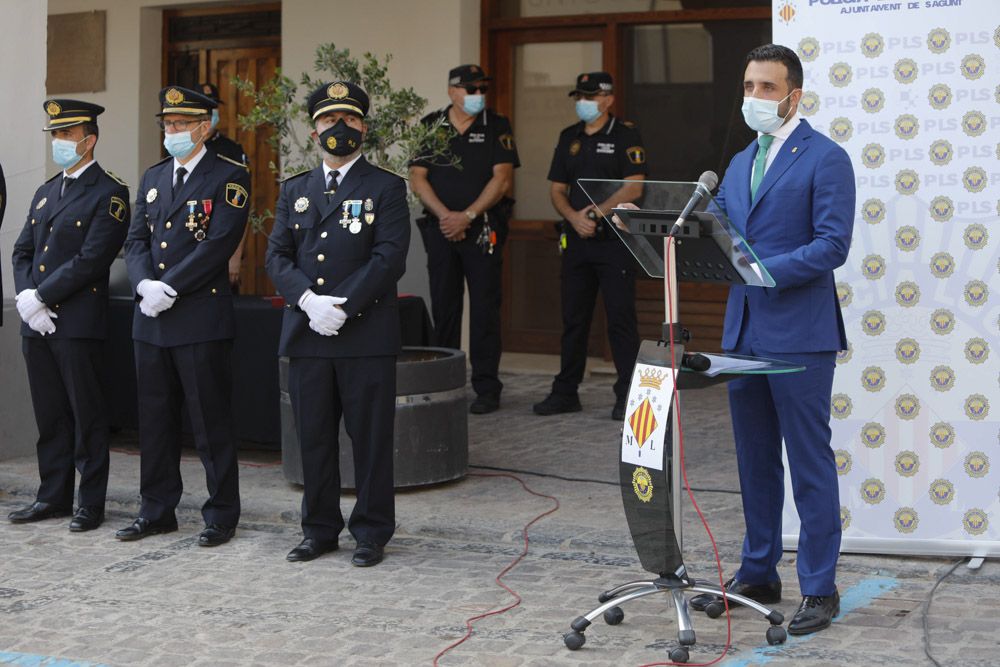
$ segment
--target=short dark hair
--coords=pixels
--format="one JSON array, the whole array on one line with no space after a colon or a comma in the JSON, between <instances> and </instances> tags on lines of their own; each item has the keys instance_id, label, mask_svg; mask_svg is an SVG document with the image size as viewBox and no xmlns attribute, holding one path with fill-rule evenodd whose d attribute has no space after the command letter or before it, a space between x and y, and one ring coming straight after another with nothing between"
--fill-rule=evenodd
<instances>
[{"instance_id":1,"label":"short dark hair","mask_svg":"<svg viewBox=\"0 0 1000 667\"><path fill-rule=\"evenodd\" d=\"M98 124L91 122L87 122L80 124L84 132L84 136L93 135L96 137L99 137L99 133Z\"/></svg>"},{"instance_id":2,"label":"short dark hair","mask_svg":"<svg viewBox=\"0 0 1000 667\"><path fill-rule=\"evenodd\" d=\"M773 44L766 44L755 48L747 54L744 69L753 61L762 62L778 62L784 64L787 70L787 80L790 85L791 89L802 88L804 80L803 69L800 59L794 51L785 46Z\"/></svg>"}]
</instances>

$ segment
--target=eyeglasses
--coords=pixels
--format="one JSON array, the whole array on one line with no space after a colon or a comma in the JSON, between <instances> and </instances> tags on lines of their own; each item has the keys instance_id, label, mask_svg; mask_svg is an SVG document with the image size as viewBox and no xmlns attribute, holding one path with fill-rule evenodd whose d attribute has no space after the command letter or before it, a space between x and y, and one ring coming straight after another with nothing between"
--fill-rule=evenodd
<instances>
[{"instance_id":1,"label":"eyeglasses","mask_svg":"<svg viewBox=\"0 0 1000 667\"><path fill-rule=\"evenodd\" d=\"M592 93L584 93L574 92L572 98L577 101L583 99L590 100L594 100L600 97L605 97L609 94L604 92Z\"/></svg>"},{"instance_id":2,"label":"eyeglasses","mask_svg":"<svg viewBox=\"0 0 1000 667\"><path fill-rule=\"evenodd\" d=\"M157 121L157 123L161 130L165 130L169 129L179 131L185 131L195 125L205 122L205 120L180 120L166 121L161 119Z\"/></svg>"},{"instance_id":3,"label":"eyeglasses","mask_svg":"<svg viewBox=\"0 0 1000 667\"><path fill-rule=\"evenodd\" d=\"M484 84L477 85L473 84L467 84L463 85L459 85L455 86L455 87L464 89L467 94L473 94L477 93L486 94L488 91L488 86Z\"/></svg>"}]
</instances>

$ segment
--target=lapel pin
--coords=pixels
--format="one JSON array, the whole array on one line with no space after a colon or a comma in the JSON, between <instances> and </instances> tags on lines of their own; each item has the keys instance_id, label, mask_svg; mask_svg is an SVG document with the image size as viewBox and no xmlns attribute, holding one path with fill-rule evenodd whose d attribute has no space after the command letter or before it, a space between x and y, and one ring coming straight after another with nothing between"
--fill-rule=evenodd
<instances>
[{"instance_id":1,"label":"lapel pin","mask_svg":"<svg viewBox=\"0 0 1000 667\"><path fill-rule=\"evenodd\" d=\"M793 154L797 152L798 148L799 147L795 146L793 148L792 146L791 153L793 153Z\"/></svg>"}]
</instances>

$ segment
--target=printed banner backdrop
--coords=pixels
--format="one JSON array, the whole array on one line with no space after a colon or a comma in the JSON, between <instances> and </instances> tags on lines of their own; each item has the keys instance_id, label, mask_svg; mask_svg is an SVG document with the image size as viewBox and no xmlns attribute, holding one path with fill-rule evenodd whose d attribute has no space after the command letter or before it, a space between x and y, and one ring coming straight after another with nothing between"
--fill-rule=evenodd
<instances>
[{"instance_id":1,"label":"printed banner backdrop","mask_svg":"<svg viewBox=\"0 0 1000 667\"><path fill-rule=\"evenodd\" d=\"M1000 216L1000 17L997 0L774 0L774 41L798 51L806 73L800 113L819 131L836 140L851 156L856 174L858 200L852 248L846 264L835 273L851 349L839 355L832 402L833 443L839 474L844 551L917 554L1000 555ZM795 548L799 524L787 478L784 546Z\"/></svg>"}]
</instances>

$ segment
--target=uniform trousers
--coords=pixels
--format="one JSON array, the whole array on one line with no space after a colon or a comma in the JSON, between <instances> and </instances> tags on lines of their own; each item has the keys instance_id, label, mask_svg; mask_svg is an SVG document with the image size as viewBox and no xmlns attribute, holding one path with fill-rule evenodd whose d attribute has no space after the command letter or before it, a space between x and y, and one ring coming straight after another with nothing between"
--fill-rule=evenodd
<instances>
[{"instance_id":1,"label":"uniform trousers","mask_svg":"<svg viewBox=\"0 0 1000 667\"><path fill-rule=\"evenodd\" d=\"M775 359L805 366L805 371L784 374L750 375L731 381L728 386L746 530L737 580L749 584L760 584L778 580L777 566L782 554L782 515L784 499L784 467L782 461L782 441L787 456L795 504L801 522L796 563L802 595L825 596L833 593L841 536L839 492L834 453L831 447L830 406L836 352L788 353L764 349L752 339L749 308L745 305L742 330L733 353Z\"/></svg>"},{"instance_id":2,"label":"uniform trousers","mask_svg":"<svg viewBox=\"0 0 1000 667\"><path fill-rule=\"evenodd\" d=\"M337 539L345 524L340 505L341 486L339 436L341 416L352 443L355 475L356 503L347 524L349 532L359 542L366 541L385 546L393 534L395 525L393 464L396 361L394 356L341 358L289 357L288 387L301 451L304 487L301 511L301 520L304 537L329 542Z\"/></svg>"},{"instance_id":3,"label":"uniform trousers","mask_svg":"<svg viewBox=\"0 0 1000 667\"><path fill-rule=\"evenodd\" d=\"M502 259L504 242L507 235L507 224L498 225L496 245L492 254L486 253L475 243L479 225L471 226L464 240L455 242L447 240L437 226L437 219L429 218L430 224L423 226L421 232L427 254L432 313L435 327L434 344L443 347L458 349L461 345L461 332L465 283L468 283L470 308L469 353L471 369L471 384L478 395L500 393L503 386L498 377L501 348Z\"/></svg>"},{"instance_id":4,"label":"uniform trousers","mask_svg":"<svg viewBox=\"0 0 1000 667\"><path fill-rule=\"evenodd\" d=\"M237 454L231 411L232 376L231 358L232 340L219 340L171 347L163 347L138 341L134 342L138 390L138 416L141 459L140 468L141 517L154 522L172 520L183 490L183 482L180 474L182 407L186 407L190 420L195 446L205 470L208 498L201 508L206 525L236 526L240 516L240 504Z\"/></svg>"},{"instance_id":5,"label":"uniform trousers","mask_svg":"<svg viewBox=\"0 0 1000 667\"><path fill-rule=\"evenodd\" d=\"M69 508L73 506L75 471L80 473L78 504L82 506L104 508L109 470L109 422L103 382L105 341L89 339L63 339L22 337L22 350L26 363L33 408L39 432L37 455L41 482L37 494L37 501Z\"/></svg>"},{"instance_id":6,"label":"uniform trousers","mask_svg":"<svg viewBox=\"0 0 1000 667\"><path fill-rule=\"evenodd\" d=\"M615 398L624 398L627 394L640 342L635 304L635 261L616 236L601 240L580 238L574 234L567 233L567 247L562 256L561 281L561 305L563 328L561 343L561 368L553 383L553 394L575 396L585 371L590 329L598 291L602 296L607 318L607 332L618 377L614 385Z\"/></svg>"}]
</instances>

